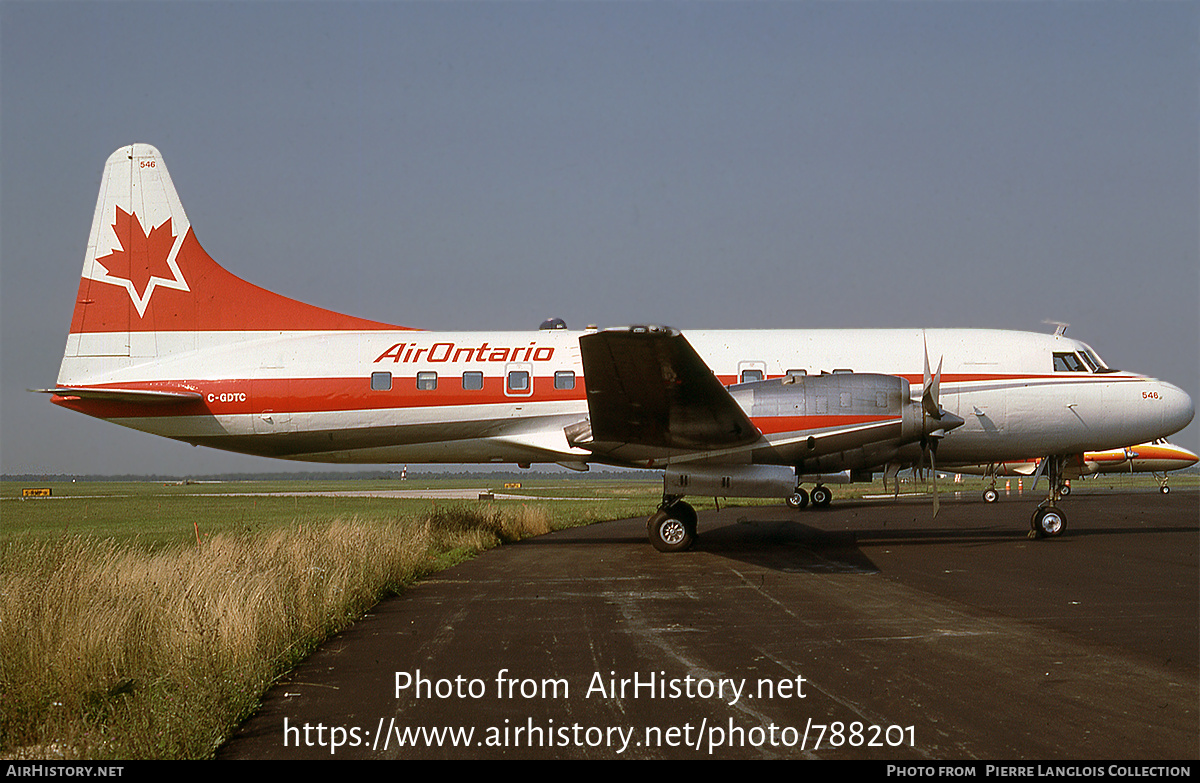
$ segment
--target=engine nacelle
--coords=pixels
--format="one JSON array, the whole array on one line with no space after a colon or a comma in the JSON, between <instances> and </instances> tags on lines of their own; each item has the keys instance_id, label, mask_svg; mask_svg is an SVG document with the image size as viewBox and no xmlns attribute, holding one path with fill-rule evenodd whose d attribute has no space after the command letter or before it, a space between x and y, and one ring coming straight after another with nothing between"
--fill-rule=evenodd
<instances>
[{"instance_id":1,"label":"engine nacelle","mask_svg":"<svg viewBox=\"0 0 1200 783\"><path fill-rule=\"evenodd\" d=\"M793 376L732 386L728 391L773 443L774 454L770 461L793 464L798 473L827 473L874 468L912 452L919 457L921 442L929 436L939 436L963 423L959 417L945 412L940 420L926 415L919 400L913 401L910 382L898 376L863 373L837 373L818 376Z\"/></svg>"}]
</instances>

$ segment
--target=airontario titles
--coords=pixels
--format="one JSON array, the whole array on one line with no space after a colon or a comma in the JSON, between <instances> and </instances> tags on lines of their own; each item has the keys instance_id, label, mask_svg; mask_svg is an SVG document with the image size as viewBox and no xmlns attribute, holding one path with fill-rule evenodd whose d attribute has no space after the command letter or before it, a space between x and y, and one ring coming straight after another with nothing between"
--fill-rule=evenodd
<instances>
[{"instance_id":1,"label":"airontario titles","mask_svg":"<svg viewBox=\"0 0 1200 783\"><path fill-rule=\"evenodd\" d=\"M552 360L555 348L548 346L538 346L533 340L526 346L513 347L491 346L487 340L477 345L459 345L453 342L438 342L427 346L403 342L394 344L376 358L373 363L378 363L388 359L395 363L519 362L543 362Z\"/></svg>"}]
</instances>

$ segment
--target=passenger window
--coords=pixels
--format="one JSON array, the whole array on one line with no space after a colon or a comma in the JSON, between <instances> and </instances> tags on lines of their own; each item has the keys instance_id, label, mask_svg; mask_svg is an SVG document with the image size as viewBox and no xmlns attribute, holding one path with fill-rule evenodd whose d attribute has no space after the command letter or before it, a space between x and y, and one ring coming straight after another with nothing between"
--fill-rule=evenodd
<instances>
[{"instance_id":1,"label":"passenger window","mask_svg":"<svg viewBox=\"0 0 1200 783\"><path fill-rule=\"evenodd\" d=\"M763 380L763 372L760 370L754 369L742 370L740 381L742 383L754 382Z\"/></svg>"},{"instance_id":2,"label":"passenger window","mask_svg":"<svg viewBox=\"0 0 1200 783\"><path fill-rule=\"evenodd\" d=\"M1087 372L1086 368L1077 356L1073 353L1054 353L1054 370L1057 372Z\"/></svg>"},{"instance_id":3,"label":"passenger window","mask_svg":"<svg viewBox=\"0 0 1200 783\"><path fill-rule=\"evenodd\" d=\"M575 388L575 373L572 371L556 371L554 378L554 388L561 390L569 390Z\"/></svg>"},{"instance_id":4,"label":"passenger window","mask_svg":"<svg viewBox=\"0 0 1200 783\"><path fill-rule=\"evenodd\" d=\"M790 369L786 371L786 375L803 377L807 375L807 369Z\"/></svg>"},{"instance_id":5,"label":"passenger window","mask_svg":"<svg viewBox=\"0 0 1200 783\"><path fill-rule=\"evenodd\" d=\"M483 390L483 373L475 371L463 372L462 379L462 388L465 390Z\"/></svg>"},{"instance_id":6,"label":"passenger window","mask_svg":"<svg viewBox=\"0 0 1200 783\"><path fill-rule=\"evenodd\" d=\"M392 387L392 376L390 372L375 372L371 374L370 383L370 388L374 391L390 391Z\"/></svg>"},{"instance_id":7,"label":"passenger window","mask_svg":"<svg viewBox=\"0 0 1200 783\"><path fill-rule=\"evenodd\" d=\"M530 390L529 372L525 371L510 371L507 376L507 388L509 392L524 392Z\"/></svg>"},{"instance_id":8,"label":"passenger window","mask_svg":"<svg viewBox=\"0 0 1200 783\"><path fill-rule=\"evenodd\" d=\"M416 381L417 389L422 390L435 390L437 387L437 372L426 371L424 372L418 372Z\"/></svg>"}]
</instances>

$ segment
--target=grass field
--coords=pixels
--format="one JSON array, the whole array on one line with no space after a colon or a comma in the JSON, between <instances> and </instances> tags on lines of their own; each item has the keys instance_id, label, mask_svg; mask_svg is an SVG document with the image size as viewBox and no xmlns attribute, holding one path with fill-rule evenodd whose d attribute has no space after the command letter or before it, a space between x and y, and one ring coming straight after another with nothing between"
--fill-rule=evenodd
<instances>
[{"instance_id":1,"label":"grass field","mask_svg":"<svg viewBox=\"0 0 1200 783\"><path fill-rule=\"evenodd\" d=\"M491 489L498 493L527 496L527 501L495 500L501 506L518 503L546 510L558 530L597 520L647 516L661 499L661 483L656 480L593 480L542 478L521 481L520 489L504 489L503 483L484 480L423 478L401 482L387 480L271 481L232 481L197 483L111 482L0 482L0 537L84 535L135 543L145 548L187 544L217 534L253 534L300 520L383 519L427 513L441 507L478 501L368 496L332 496L318 493L364 493L402 490ZM1159 481L1148 475L1111 474L1072 482L1077 489L1154 489ZM958 485L948 478L938 481L941 493L980 493L986 484L981 477L965 476ZM881 480L869 484L833 485L836 499L885 493ZM1181 473L1170 476L1171 489L1200 487L1200 473ZM52 498L20 499L24 487L49 487ZM698 509L713 508L712 498L688 498ZM919 483L902 483L903 492L923 491L927 488ZM999 480L1001 491L1009 481L1013 493L1017 492L1017 478ZM578 504L541 498L578 498ZM1026 494L1034 495L1029 478L1024 480ZM1046 491L1044 480L1037 493Z\"/></svg>"},{"instance_id":2,"label":"grass field","mask_svg":"<svg viewBox=\"0 0 1200 783\"><path fill-rule=\"evenodd\" d=\"M171 484L140 482L2 482L0 492L0 756L27 758L202 758L211 756L238 723L252 714L263 691L325 638L346 626L384 596L399 592L418 578L501 543L594 521L648 516L662 495L660 482L532 478L512 490L488 481L423 479L404 481L242 482ZM457 488L519 494L522 499L489 501L378 497L358 493ZM1159 483L1151 477L1116 475L1074 483L1077 492L1115 488L1154 491ZM986 482L965 476L962 484L940 481L944 498L957 492L977 498ZM833 487L836 499L883 493L882 483ZM1196 489L1200 475L1173 475L1173 489ZM50 487L50 498L20 499L25 487ZM688 498L699 509L712 508L713 499ZM924 485L907 484L901 492L921 491Z\"/></svg>"},{"instance_id":3,"label":"grass field","mask_svg":"<svg viewBox=\"0 0 1200 783\"><path fill-rule=\"evenodd\" d=\"M405 490L478 488L531 497L525 504L553 510L554 526L564 528L600 519L647 515L662 493L659 482L618 483L605 480L586 484L576 481L523 481L521 489L503 490L503 485L471 480L381 481L273 482L220 482L187 484L139 482L4 482L0 487L0 537L85 535L127 542L149 549L191 543L219 534L254 534L300 520L312 522L351 518L384 520L427 513L440 508L479 501L408 498L322 495L318 493L385 492L401 488ZM50 487L52 497L21 499L23 487ZM539 495L580 498L579 504L536 500ZM523 501L494 501L502 507Z\"/></svg>"},{"instance_id":4,"label":"grass field","mask_svg":"<svg viewBox=\"0 0 1200 783\"><path fill-rule=\"evenodd\" d=\"M205 758L254 710L265 689L324 639L346 626L384 596L399 592L416 579L498 544L596 520L646 515L662 492L657 482L523 482L520 491L477 481L404 481L403 490L470 488L525 494L530 499L486 501L331 495L396 490L397 481L231 482L180 485L142 482L3 483L0 498L0 756L27 758ZM22 488L50 488L52 497L21 499ZM579 499L543 501L537 495Z\"/></svg>"}]
</instances>

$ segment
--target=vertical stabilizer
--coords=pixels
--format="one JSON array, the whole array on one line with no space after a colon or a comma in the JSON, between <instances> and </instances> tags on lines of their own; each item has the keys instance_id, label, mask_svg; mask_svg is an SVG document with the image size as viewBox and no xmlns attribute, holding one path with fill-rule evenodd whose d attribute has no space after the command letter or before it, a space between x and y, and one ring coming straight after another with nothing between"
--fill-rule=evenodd
<instances>
[{"instance_id":1,"label":"vertical stabilizer","mask_svg":"<svg viewBox=\"0 0 1200 783\"><path fill-rule=\"evenodd\" d=\"M399 327L348 316L308 305L251 284L226 271L208 256L197 240L159 151L149 144L134 144L117 149L106 161L59 383L84 384L99 368L127 364L119 359L142 360L195 349L199 332L264 332L395 329ZM111 361L71 364L70 358L108 357Z\"/></svg>"}]
</instances>

